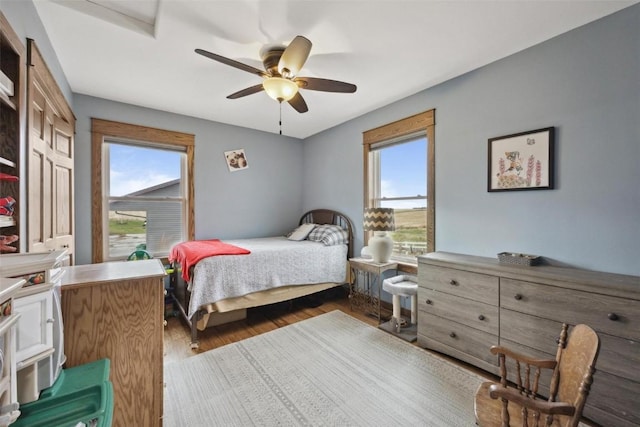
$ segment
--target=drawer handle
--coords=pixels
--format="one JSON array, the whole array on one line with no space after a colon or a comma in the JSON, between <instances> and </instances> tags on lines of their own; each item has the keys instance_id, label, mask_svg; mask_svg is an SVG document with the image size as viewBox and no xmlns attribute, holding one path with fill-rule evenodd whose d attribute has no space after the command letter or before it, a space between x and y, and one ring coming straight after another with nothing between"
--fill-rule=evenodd
<instances>
[{"instance_id":1,"label":"drawer handle","mask_svg":"<svg viewBox=\"0 0 640 427\"><path fill-rule=\"evenodd\" d=\"M46 321L46 323L52 324L56 322L55 321L53 318L48 318Z\"/></svg>"},{"instance_id":2,"label":"drawer handle","mask_svg":"<svg viewBox=\"0 0 640 427\"><path fill-rule=\"evenodd\" d=\"M607 316L610 320L615 321L619 320L619 316L615 313L609 313Z\"/></svg>"},{"instance_id":3,"label":"drawer handle","mask_svg":"<svg viewBox=\"0 0 640 427\"><path fill-rule=\"evenodd\" d=\"M522 299L522 295L521 294L517 294L514 296L515 300L520 300Z\"/></svg>"},{"instance_id":4,"label":"drawer handle","mask_svg":"<svg viewBox=\"0 0 640 427\"><path fill-rule=\"evenodd\" d=\"M480 321L484 321L485 320L485 316L481 314L481 315L478 316L478 318Z\"/></svg>"},{"instance_id":5,"label":"drawer handle","mask_svg":"<svg viewBox=\"0 0 640 427\"><path fill-rule=\"evenodd\" d=\"M426 302L426 304L431 305L433 303L432 300L428 299L424 302Z\"/></svg>"},{"instance_id":6,"label":"drawer handle","mask_svg":"<svg viewBox=\"0 0 640 427\"><path fill-rule=\"evenodd\" d=\"M449 282L450 285L454 286L458 285L458 282L456 280L452 279Z\"/></svg>"},{"instance_id":7,"label":"drawer handle","mask_svg":"<svg viewBox=\"0 0 640 427\"><path fill-rule=\"evenodd\" d=\"M452 338L456 338L457 336L455 332L452 332L448 335Z\"/></svg>"}]
</instances>

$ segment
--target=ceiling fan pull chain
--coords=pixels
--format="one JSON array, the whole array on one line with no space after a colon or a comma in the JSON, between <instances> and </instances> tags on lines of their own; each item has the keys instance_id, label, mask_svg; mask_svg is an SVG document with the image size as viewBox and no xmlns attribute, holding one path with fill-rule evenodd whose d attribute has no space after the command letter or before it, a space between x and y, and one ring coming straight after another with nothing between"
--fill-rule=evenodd
<instances>
[{"instance_id":1,"label":"ceiling fan pull chain","mask_svg":"<svg viewBox=\"0 0 640 427\"><path fill-rule=\"evenodd\" d=\"M280 99L279 104L279 111L280 109L279 116L279 134L282 135L282 102Z\"/></svg>"}]
</instances>

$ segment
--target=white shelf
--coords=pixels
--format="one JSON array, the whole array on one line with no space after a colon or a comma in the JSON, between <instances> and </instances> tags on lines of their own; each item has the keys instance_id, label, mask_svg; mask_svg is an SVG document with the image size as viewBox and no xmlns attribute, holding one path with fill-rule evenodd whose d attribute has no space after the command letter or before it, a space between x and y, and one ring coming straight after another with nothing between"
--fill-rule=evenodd
<instances>
[{"instance_id":1,"label":"white shelf","mask_svg":"<svg viewBox=\"0 0 640 427\"><path fill-rule=\"evenodd\" d=\"M3 72L0 69L0 92L4 93L6 96L10 97L14 96L14 84L12 80Z\"/></svg>"},{"instance_id":2,"label":"white shelf","mask_svg":"<svg viewBox=\"0 0 640 427\"><path fill-rule=\"evenodd\" d=\"M5 103L6 105L12 109L17 111L17 108L15 103L14 102L4 91L0 90L0 101Z\"/></svg>"},{"instance_id":3,"label":"white shelf","mask_svg":"<svg viewBox=\"0 0 640 427\"><path fill-rule=\"evenodd\" d=\"M10 160L0 156L0 164L3 164L14 168L17 166L16 163Z\"/></svg>"},{"instance_id":4,"label":"white shelf","mask_svg":"<svg viewBox=\"0 0 640 427\"><path fill-rule=\"evenodd\" d=\"M16 225L16 223L14 219L9 220L11 221L7 221L3 220L1 223L0 221L0 228L12 227Z\"/></svg>"},{"instance_id":5,"label":"white shelf","mask_svg":"<svg viewBox=\"0 0 640 427\"><path fill-rule=\"evenodd\" d=\"M4 302L13 296L26 282L23 278L6 278L0 277L0 303ZM0 316L0 320L4 318ZM0 334L2 333L0 329Z\"/></svg>"},{"instance_id":6,"label":"white shelf","mask_svg":"<svg viewBox=\"0 0 640 427\"><path fill-rule=\"evenodd\" d=\"M63 249L45 253L4 254L0 256L0 277L8 277L25 275L57 268L64 265L67 255L67 250ZM56 269L54 275L59 273Z\"/></svg>"}]
</instances>

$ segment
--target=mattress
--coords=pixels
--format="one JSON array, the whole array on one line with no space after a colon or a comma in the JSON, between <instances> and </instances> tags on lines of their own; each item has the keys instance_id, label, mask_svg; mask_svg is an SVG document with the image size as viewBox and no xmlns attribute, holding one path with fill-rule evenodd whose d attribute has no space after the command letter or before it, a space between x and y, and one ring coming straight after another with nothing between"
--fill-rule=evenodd
<instances>
[{"instance_id":1,"label":"mattress","mask_svg":"<svg viewBox=\"0 0 640 427\"><path fill-rule=\"evenodd\" d=\"M322 243L305 240L301 241L293 241L283 237L269 237L265 238L234 240L225 240L225 243L247 249L252 253L244 255L222 255L205 258L199 261L194 268L189 288L191 295L188 314L189 318L202 306L231 298L239 297L266 290L285 286L327 283L345 283L347 278L347 245L326 246Z\"/></svg>"}]
</instances>

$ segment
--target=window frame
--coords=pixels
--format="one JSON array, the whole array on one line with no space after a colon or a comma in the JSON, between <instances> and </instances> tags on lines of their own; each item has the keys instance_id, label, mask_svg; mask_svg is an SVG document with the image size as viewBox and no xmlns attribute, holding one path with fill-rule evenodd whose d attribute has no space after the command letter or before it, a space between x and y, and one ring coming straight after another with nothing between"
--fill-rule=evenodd
<instances>
[{"instance_id":1,"label":"window frame","mask_svg":"<svg viewBox=\"0 0 640 427\"><path fill-rule=\"evenodd\" d=\"M92 146L92 263L105 262L104 244L105 238L104 221L106 206L104 206L104 188L103 181L109 177L103 169L105 149L105 143L122 141L126 142L127 140L151 147L155 145L159 148L168 146L175 147L186 154L186 171L183 171L186 189L186 210L185 214L187 238L192 241L195 237L193 172L195 137L191 134L148 127L100 119L91 118Z\"/></svg>"},{"instance_id":2,"label":"window frame","mask_svg":"<svg viewBox=\"0 0 640 427\"><path fill-rule=\"evenodd\" d=\"M435 108L364 132L363 133L363 171L364 175L363 184L364 208L375 207L375 191L379 184L373 181L374 176L372 172L376 165L371 165L370 160L372 159L371 152L375 150L380 150L380 146L386 143L392 144L405 138L413 136L425 136L427 140L427 174L426 178L427 182L426 208L427 222L427 252L435 252ZM372 232L364 232L364 244L367 245ZM402 260L400 264L416 265Z\"/></svg>"}]
</instances>

